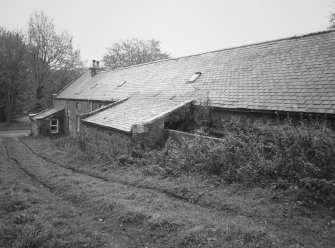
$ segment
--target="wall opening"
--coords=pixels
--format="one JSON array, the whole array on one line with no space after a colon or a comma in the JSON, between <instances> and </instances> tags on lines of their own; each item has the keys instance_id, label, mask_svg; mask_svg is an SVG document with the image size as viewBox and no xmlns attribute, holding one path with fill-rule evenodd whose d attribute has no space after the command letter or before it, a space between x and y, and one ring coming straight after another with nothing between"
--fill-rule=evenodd
<instances>
[{"instance_id":1,"label":"wall opening","mask_svg":"<svg viewBox=\"0 0 335 248\"><path fill-rule=\"evenodd\" d=\"M59 120L57 119L54 119L50 120L50 133L59 133Z\"/></svg>"}]
</instances>

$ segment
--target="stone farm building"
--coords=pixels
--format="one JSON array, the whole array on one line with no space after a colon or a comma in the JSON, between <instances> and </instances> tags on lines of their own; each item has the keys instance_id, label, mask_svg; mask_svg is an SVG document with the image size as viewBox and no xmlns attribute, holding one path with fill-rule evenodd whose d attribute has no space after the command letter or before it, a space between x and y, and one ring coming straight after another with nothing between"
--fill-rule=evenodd
<instances>
[{"instance_id":1,"label":"stone farm building","mask_svg":"<svg viewBox=\"0 0 335 248\"><path fill-rule=\"evenodd\" d=\"M272 121L279 115L327 115L329 120L334 119L335 109L335 31L325 31L311 34L220 50L196 55L170 59L106 71L95 64L86 72L55 95L53 107L42 112L31 118L32 134L56 135L67 133L75 135L79 133L84 134L93 148L116 152L126 149L135 139L146 139L152 141L158 140L167 128L183 130L191 117L193 107L209 99L211 132L220 132L220 123L224 120L237 120L241 123L254 124Z\"/></svg>"}]
</instances>

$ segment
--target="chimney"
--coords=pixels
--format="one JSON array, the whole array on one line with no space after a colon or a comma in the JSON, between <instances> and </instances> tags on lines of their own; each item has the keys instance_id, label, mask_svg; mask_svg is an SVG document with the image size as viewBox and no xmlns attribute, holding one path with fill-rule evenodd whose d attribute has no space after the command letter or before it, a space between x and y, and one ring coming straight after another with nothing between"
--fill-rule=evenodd
<instances>
[{"instance_id":1,"label":"chimney","mask_svg":"<svg viewBox=\"0 0 335 248\"><path fill-rule=\"evenodd\" d=\"M96 68L96 60L92 60L92 67L89 68L91 76L91 77L95 76L97 72L97 68L98 66ZM99 61L97 61L97 66L98 64L99 66Z\"/></svg>"},{"instance_id":2,"label":"chimney","mask_svg":"<svg viewBox=\"0 0 335 248\"><path fill-rule=\"evenodd\" d=\"M96 61L96 67L99 68L99 61Z\"/></svg>"}]
</instances>

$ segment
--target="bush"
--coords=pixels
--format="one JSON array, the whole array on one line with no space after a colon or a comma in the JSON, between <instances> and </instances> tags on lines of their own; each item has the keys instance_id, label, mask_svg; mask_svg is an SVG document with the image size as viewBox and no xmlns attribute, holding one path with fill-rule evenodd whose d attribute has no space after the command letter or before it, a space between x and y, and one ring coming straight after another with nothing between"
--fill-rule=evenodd
<instances>
[{"instance_id":1,"label":"bush","mask_svg":"<svg viewBox=\"0 0 335 248\"><path fill-rule=\"evenodd\" d=\"M301 181L301 186L302 190L299 195L298 197L305 201L309 205L313 205L320 204L331 207L334 212L335 208L334 210L335 202L335 180L329 181L325 179L305 178Z\"/></svg>"},{"instance_id":2,"label":"bush","mask_svg":"<svg viewBox=\"0 0 335 248\"><path fill-rule=\"evenodd\" d=\"M55 144L57 147L64 148L69 151L72 150L77 150L86 151L86 138L84 135L80 134L81 135L73 136L66 136L59 138L55 140Z\"/></svg>"},{"instance_id":3,"label":"bush","mask_svg":"<svg viewBox=\"0 0 335 248\"><path fill-rule=\"evenodd\" d=\"M285 181L286 188L293 186L299 186L301 190L301 195L307 200L328 205L334 203L335 188L332 180L335 180L335 133L324 124L316 123L308 124L304 123L294 124L288 119L285 123L264 127L262 131L250 127L245 129L234 127L234 131L228 131L232 127L231 123L227 123L227 129L223 138L219 140L200 136L180 142L169 138L163 149L143 152L141 157L146 159L146 164L155 164L164 170L160 170L171 175L178 175L182 172L188 173L192 172L220 176L228 183L237 182L247 185L281 185Z\"/></svg>"},{"instance_id":4,"label":"bush","mask_svg":"<svg viewBox=\"0 0 335 248\"><path fill-rule=\"evenodd\" d=\"M306 125L305 123L295 126L288 122L283 125L277 125L272 129L272 133L274 141L273 148L273 155L272 160L275 165L275 174L279 177L285 178L292 182L297 183L303 178L307 177L330 180L335 179L335 133L322 124L315 123L311 125Z\"/></svg>"}]
</instances>

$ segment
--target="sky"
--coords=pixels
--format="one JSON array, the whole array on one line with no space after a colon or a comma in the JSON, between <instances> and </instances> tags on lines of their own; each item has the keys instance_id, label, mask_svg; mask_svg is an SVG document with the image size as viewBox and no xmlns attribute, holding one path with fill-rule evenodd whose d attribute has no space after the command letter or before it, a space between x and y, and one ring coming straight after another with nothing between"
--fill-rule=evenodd
<instances>
[{"instance_id":1,"label":"sky","mask_svg":"<svg viewBox=\"0 0 335 248\"><path fill-rule=\"evenodd\" d=\"M87 63L93 59L101 60L107 48L117 41L134 38L141 39L155 39L161 41L161 47L163 51L168 53L173 57L179 57L232 47L287 37L325 30L328 26L330 13L335 11L335 0L136 0L8 0L0 0L0 25L10 30L27 30L29 16L35 11L43 11L45 15L52 19L58 32L67 30L73 37L74 48L80 49L82 58Z\"/></svg>"}]
</instances>

